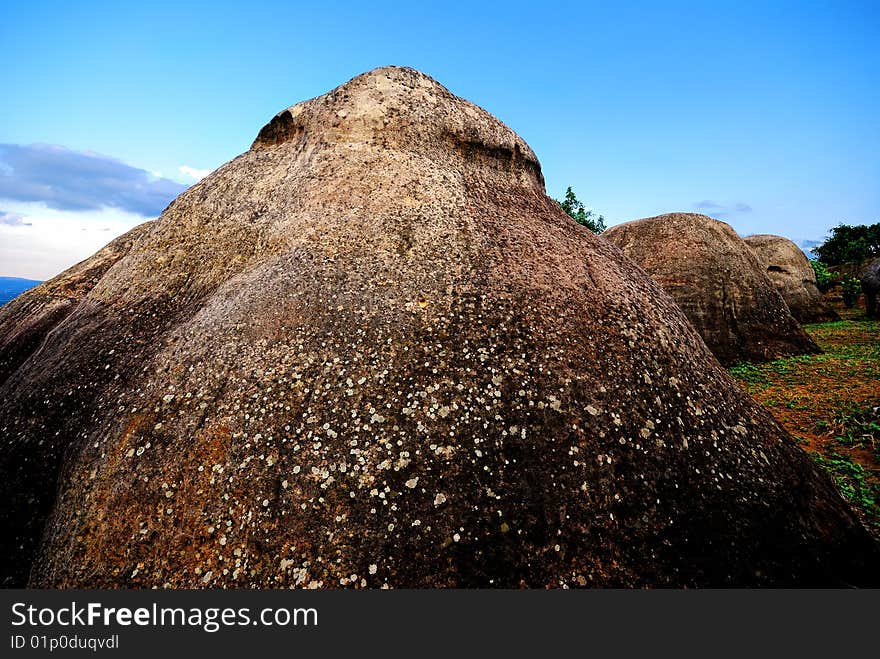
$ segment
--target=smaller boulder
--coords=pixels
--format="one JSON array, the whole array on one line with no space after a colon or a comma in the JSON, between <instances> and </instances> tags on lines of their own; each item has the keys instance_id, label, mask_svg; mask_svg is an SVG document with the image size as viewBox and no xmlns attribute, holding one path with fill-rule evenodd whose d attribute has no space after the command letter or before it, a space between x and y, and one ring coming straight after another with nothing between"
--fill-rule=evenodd
<instances>
[{"instance_id":1,"label":"smaller boulder","mask_svg":"<svg viewBox=\"0 0 880 659\"><path fill-rule=\"evenodd\" d=\"M787 356L821 352L817 345L802 329L751 250L728 224L700 214L672 213L629 222L611 227L601 235L616 245L666 290L682 310L719 361L728 366L741 362L766 361Z\"/></svg>"},{"instance_id":2,"label":"smaller boulder","mask_svg":"<svg viewBox=\"0 0 880 659\"><path fill-rule=\"evenodd\" d=\"M826 304L822 295L818 288L815 273L805 254L794 242L782 236L763 234L745 237L744 241L753 251L769 277L787 304L791 313L797 321L804 324L839 320L839 315Z\"/></svg>"},{"instance_id":3,"label":"smaller boulder","mask_svg":"<svg viewBox=\"0 0 880 659\"><path fill-rule=\"evenodd\" d=\"M869 265L865 274L861 279L861 287L865 297L866 313L869 318L878 318L878 297L880 297L880 258L877 258Z\"/></svg>"}]
</instances>

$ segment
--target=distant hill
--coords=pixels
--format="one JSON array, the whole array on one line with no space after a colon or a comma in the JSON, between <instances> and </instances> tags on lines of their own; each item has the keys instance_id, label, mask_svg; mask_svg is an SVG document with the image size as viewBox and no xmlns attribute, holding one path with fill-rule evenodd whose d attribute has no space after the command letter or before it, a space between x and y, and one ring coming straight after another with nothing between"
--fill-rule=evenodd
<instances>
[{"instance_id":1,"label":"distant hill","mask_svg":"<svg viewBox=\"0 0 880 659\"><path fill-rule=\"evenodd\" d=\"M12 277L0 277L0 306L8 302L27 290L43 282L42 281Z\"/></svg>"}]
</instances>

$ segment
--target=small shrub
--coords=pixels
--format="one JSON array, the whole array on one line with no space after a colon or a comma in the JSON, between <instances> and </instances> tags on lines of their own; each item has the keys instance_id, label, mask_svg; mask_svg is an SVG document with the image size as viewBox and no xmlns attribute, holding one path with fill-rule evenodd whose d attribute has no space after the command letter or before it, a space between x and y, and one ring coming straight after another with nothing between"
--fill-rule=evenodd
<instances>
[{"instance_id":1,"label":"small shrub","mask_svg":"<svg viewBox=\"0 0 880 659\"><path fill-rule=\"evenodd\" d=\"M815 274L817 282L817 286L822 293L826 292L834 283L832 274L828 269L826 265L817 260L811 260L810 262Z\"/></svg>"},{"instance_id":2,"label":"small shrub","mask_svg":"<svg viewBox=\"0 0 880 659\"><path fill-rule=\"evenodd\" d=\"M585 205L578 199L569 185L563 200L556 200L562 209L576 222L590 229L593 233L600 234L606 229L605 220L604 216L595 214L591 209L587 209Z\"/></svg>"}]
</instances>

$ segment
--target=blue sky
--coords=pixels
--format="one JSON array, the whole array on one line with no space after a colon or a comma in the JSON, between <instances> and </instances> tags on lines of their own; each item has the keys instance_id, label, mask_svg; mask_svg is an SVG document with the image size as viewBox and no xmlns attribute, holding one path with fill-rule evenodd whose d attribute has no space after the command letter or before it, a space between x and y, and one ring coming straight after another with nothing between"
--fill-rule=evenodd
<instances>
[{"instance_id":1,"label":"blue sky","mask_svg":"<svg viewBox=\"0 0 880 659\"><path fill-rule=\"evenodd\" d=\"M0 275L45 278L89 254L118 233L155 214L156 208L198 177L247 149L262 125L281 108L325 92L361 72L386 64L414 66L499 117L527 140L541 160L549 194L560 197L568 185L612 223L672 211L700 211L730 222L740 233L775 232L800 241L820 239L838 222L868 223L880 220L880 11L879 2L708 2L554 3L272 2L9 2L0 4L0 90Z\"/></svg>"}]
</instances>

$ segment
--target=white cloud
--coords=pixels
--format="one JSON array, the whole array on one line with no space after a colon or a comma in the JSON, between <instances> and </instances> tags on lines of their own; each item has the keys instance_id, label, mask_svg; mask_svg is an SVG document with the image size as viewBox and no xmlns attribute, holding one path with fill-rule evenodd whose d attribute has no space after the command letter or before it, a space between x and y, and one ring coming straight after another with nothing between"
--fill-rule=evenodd
<instances>
[{"instance_id":1,"label":"white cloud","mask_svg":"<svg viewBox=\"0 0 880 659\"><path fill-rule=\"evenodd\" d=\"M195 181L198 181L210 174L212 170L208 169L200 169L191 167L186 165L183 165L178 168L181 173L187 177Z\"/></svg>"},{"instance_id":2,"label":"white cloud","mask_svg":"<svg viewBox=\"0 0 880 659\"><path fill-rule=\"evenodd\" d=\"M24 220L24 216L20 214L0 211L0 225L17 227L26 226L32 226L32 224Z\"/></svg>"},{"instance_id":3,"label":"white cloud","mask_svg":"<svg viewBox=\"0 0 880 659\"><path fill-rule=\"evenodd\" d=\"M18 221L13 224L0 223L0 276L14 276L42 280L49 279L74 264L90 256L113 239L146 220L140 215L116 209L107 208L93 211L72 211L52 209L40 203L2 201L4 215L16 217Z\"/></svg>"}]
</instances>

